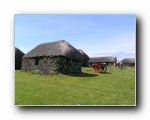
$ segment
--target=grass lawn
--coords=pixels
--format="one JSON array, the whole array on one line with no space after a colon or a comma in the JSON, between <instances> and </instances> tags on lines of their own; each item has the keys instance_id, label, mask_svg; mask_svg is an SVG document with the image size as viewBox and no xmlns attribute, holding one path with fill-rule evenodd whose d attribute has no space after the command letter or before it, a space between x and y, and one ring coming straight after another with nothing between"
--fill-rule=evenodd
<instances>
[{"instance_id":1,"label":"grass lawn","mask_svg":"<svg viewBox=\"0 0 150 120\"><path fill-rule=\"evenodd\" d=\"M60 74L48 75L44 75L22 72L20 70L16 70L15 73L15 105L125 105L134 106L136 105L135 86L136 81L135 79L134 68L128 67L125 69L121 69L113 67L108 67L106 73L102 73L88 72L86 71L91 68L87 67L83 67L82 70L83 74L79 75L66 75Z\"/></svg>"}]
</instances>

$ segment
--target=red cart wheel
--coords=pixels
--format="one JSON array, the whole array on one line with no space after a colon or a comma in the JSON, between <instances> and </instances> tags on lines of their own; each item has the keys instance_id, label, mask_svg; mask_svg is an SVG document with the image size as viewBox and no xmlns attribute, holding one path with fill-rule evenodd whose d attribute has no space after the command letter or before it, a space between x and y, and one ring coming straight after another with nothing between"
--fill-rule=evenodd
<instances>
[{"instance_id":1,"label":"red cart wheel","mask_svg":"<svg viewBox=\"0 0 150 120\"><path fill-rule=\"evenodd\" d=\"M100 73L102 72L102 67L98 64L96 64L94 68L95 72Z\"/></svg>"}]
</instances>

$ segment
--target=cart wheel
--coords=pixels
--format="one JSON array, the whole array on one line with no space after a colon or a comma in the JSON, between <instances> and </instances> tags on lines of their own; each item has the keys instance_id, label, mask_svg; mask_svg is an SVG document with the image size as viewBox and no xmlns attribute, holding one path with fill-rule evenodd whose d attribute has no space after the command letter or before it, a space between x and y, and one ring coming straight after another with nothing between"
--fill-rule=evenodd
<instances>
[{"instance_id":1,"label":"cart wheel","mask_svg":"<svg viewBox=\"0 0 150 120\"><path fill-rule=\"evenodd\" d=\"M98 65L94 67L95 72L97 73L101 73L102 71L102 70L101 66Z\"/></svg>"}]
</instances>

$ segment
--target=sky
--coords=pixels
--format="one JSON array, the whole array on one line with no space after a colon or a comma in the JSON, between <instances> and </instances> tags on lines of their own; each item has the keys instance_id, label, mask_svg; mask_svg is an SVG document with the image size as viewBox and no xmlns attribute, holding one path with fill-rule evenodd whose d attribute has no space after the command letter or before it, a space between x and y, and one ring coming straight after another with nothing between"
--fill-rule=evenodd
<instances>
[{"instance_id":1,"label":"sky","mask_svg":"<svg viewBox=\"0 0 150 120\"><path fill-rule=\"evenodd\" d=\"M89 57L97 57L110 56L114 57L116 56L119 61L125 58L135 58L136 50L135 52L136 46L136 16L134 15L107 15L103 14L91 15L49 15L48 14L44 15L34 15L16 14L15 17L15 46L25 53L29 52L32 49L38 45L42 43L51 42L60 40L64 40L71 44L73 46L78 49L80 49L86 53Z\"/></svg>"}]
</instances>

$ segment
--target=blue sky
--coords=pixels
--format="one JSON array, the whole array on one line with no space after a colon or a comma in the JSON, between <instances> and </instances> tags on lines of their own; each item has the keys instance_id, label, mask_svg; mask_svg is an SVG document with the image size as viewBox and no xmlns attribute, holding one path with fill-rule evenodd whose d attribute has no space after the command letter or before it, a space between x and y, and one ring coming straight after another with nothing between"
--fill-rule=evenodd
<instances>
[{"instance_id":1,"label":"blue sky","mask_svg":"<svg viewBox=\"0 0 150 120\"><path fill-rule=\"evenodd\" d=\"M42 43L56 41L61 40L65 40L76 48L81 49L90 57L112 56L114 57L116 56L118 60L122 60L124 58L135 58L135 52L136 42L135 38L136 34L136 16L134 15L15 15L15 47L19 48L21 50L25 53L26 53L32 49L36 46Z\"/></svg>"}]
</instances>

